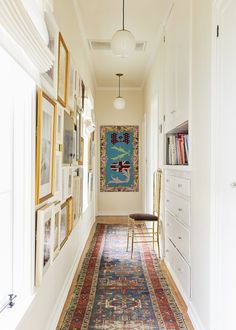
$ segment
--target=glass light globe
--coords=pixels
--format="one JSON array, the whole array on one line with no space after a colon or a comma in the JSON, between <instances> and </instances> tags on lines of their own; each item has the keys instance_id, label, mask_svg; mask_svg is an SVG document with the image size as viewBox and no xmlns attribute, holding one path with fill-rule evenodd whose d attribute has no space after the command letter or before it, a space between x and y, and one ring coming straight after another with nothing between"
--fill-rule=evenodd
<instances>
[{"instance_id":1,"label":"glass light globe","mask_svg":"<svg viewBox=\"0 0 236 330\"><path fill-rule=\"evenodd\" d=\"M121 57L128 57L133 50L135 49L136 43L135 39L131 32L127 30L123 29L125 30L118 30L114 35L111 41L111 48L114 54L115 55Z\"/></svg>"},{"instance_id":2,"label":"glass light globe","mask_svg":"<svg viewBox=\"0 0 236 330\"><path fill-rule=\"evenodd\" d=\"M118 97L114 100L113 104L115 109L120 110L124 109L125 107L125 101L122 97Z\"/></svg>"}]
</instances>

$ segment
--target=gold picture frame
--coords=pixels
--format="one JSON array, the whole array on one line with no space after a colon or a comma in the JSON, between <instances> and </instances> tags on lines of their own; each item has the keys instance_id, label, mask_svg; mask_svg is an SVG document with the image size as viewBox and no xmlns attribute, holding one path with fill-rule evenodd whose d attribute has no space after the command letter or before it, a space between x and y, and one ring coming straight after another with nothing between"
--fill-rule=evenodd
<instances>
[{"instance_id":1,"label":"gold picture frame","mask_svg":"<svg viewBox=\"0 0 236 330\"><path fill-rule=\"evenodd\" d=\"M67 223L67 235L69 236L72 231L73 227L73 223L72 219L73 215L73 200L71 196L67 201L67 208L68 212Z\"/></svg>"},{"instance_id":2,"label":"gold picture frame","mask_svg":"<svg viewBox=\"0 0 236 330\"><path fill-rule=\"evenodd\" d=\"M84 139L85 138L81 137L81 148L80 159L78 161L78 165L83 165L84 159Z\"/></svg>"},{"instance_id":3,"label":"gold picture frame","mask_svg":"<svg viewBox=\"0 0 236 330\"><path fill-rule=\"evenodd\" d=\"M60 248L61 250L65 243L68 238L68 204L66 200L61 206L61 211L60 228L60 238L59 240Z\"/></svg>"},{"instance_id":4,"label":"gold picture frame","mask_svg":"<svg viewBox=\"0 0 236 330\"><path fill-rule=\"evenodd\" d=\"M37 130L36 147L36 182L35 201L36 205L43 203L45 201L54 195L55 158L56 144L56 126L57 106L56 102L40 89L38 89L37 116L37 125L36 132Z\"/></svg>"},{"instance_id":5,"label":"gold picture frame","mask_svg":"<svg viewBox=\"0 0 236 330\"><path fill-rule=\"evenodd\" d=\"M61 33L59 33L58 46L58 71L57 92L57 98L59 102L60 102L62 106L66 107L67 103L67 98L68 70L69 52Z\"/></svg>"}]
</instances>

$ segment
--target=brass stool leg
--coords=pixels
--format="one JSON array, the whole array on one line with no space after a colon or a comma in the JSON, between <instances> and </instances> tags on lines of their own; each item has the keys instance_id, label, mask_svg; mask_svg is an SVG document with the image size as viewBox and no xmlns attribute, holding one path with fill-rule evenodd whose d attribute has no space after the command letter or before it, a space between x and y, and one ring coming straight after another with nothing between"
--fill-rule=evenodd
<instances>
[{"instance_id":1,"label":"brass stool leg","mask_svg":"<svg viewBox=\"0 0 236 330\"><path fill-rule=\"evenodd\" d=\"M155 225L154 220L152 226L152 230L153 244L153 251L154 249L155 235Z\"/></svg>"},{"instance_id":2,"label":"brass stool leg","mask_svg":"<svg viewBox=\"0 0 236 330\"><path fill-rule=\"evenodd\" d=\"M132 260L134 245L134 221L132 224L132 239L131 254L131 258Z\"/></svg>"},{"instance_id":3,"label":"brass stool leg","mask_svg":"<svg viewBox=\"0 0 236 330\"><path fill-rule=\"evenodd\" d=\"M128 221L127 236L127 246L126 251L128 251L129 244L130 230L130 221L128 217Z\"/></svg>"}]
</instances>

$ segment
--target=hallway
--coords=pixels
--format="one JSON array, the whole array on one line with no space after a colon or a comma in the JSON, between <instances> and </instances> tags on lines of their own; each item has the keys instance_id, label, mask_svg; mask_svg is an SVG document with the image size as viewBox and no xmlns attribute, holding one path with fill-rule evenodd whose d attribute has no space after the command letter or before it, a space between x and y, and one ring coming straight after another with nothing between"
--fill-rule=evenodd
<instances>
[{"instance_id":1,"label":"hallway","mask_svg":"<svg viewBox=\"0 0 236 330\"><path fill-rule=\"evenodd\" d=\"M0 208L1 212L0 231L0 330L50 330L101 329L231 330L235 329L236 259L235 233L236 229L236 155L234 146L236 139L236 41L236 0L0 0L0 7ZM145 243L135 245L133 260L125 246L125 233L128 218L130 226L139 221L143 213L154 223L152 235L160 246L157 252Z\"/></svg>"}]
</instances>

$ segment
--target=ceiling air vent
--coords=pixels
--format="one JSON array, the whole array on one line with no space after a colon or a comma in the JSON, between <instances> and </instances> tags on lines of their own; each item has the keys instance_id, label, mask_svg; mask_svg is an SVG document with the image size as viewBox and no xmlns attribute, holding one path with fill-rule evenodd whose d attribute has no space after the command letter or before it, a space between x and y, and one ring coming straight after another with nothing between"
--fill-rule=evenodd
<instances>
[{"instance_id":1,"label":"ceiling air vent","mask_svg":"<svg viewBox=\"0 0 236 330\"><path fill-rule=\"evenodd\" d=\"M111 42L109 41L93 40L89 40L89 48L92 50L110 50L111 48ZM146 46L146 42L137 42L136 45L135 50L138 51L145 51Z\"/></svg>"}]
</instances>

